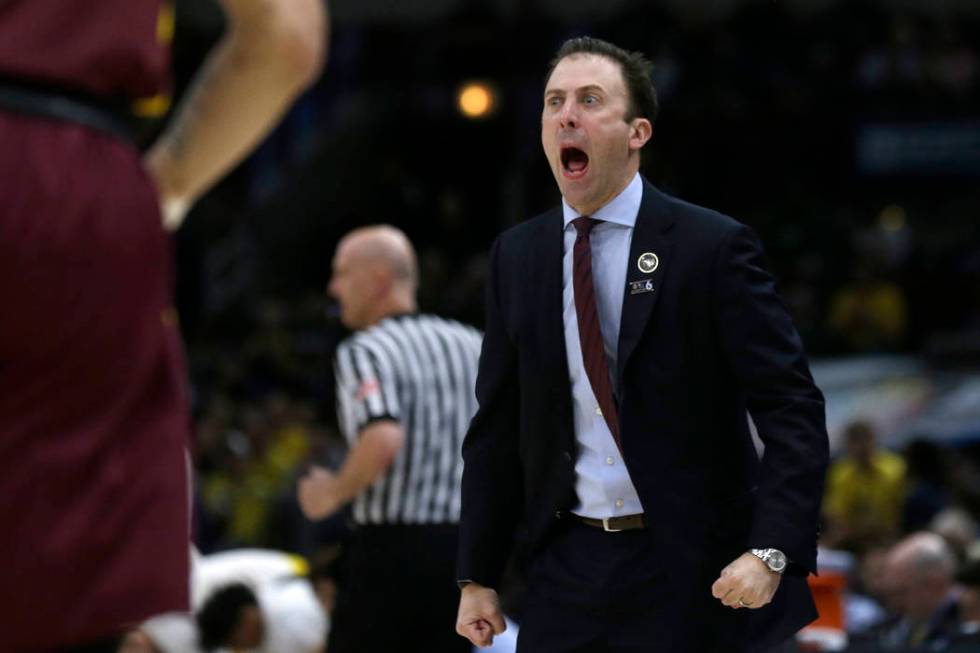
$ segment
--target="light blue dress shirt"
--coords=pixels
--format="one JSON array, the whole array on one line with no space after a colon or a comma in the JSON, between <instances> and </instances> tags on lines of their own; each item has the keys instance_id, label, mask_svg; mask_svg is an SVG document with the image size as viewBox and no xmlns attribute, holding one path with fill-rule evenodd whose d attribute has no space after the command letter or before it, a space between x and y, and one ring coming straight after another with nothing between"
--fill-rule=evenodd
<instances>
[{"instance_id":1,"label":"light blue dress shirt","mask_svg":"<svg viewBox=\"0 0 980 653\"><path fill-rule=\"evenodd\" d=\"M576 231L571 222L581 215L563 200L564 234L563 276L563 314L565 342L572 393L575 431L579 452L575 468L578 506L572 511L581 516L598 519L641 513L643 509L627 469L606 422L601 413L585 369L580 344L573 285L573 253ZM599 320L610 372L615 371L623 301L632 235L642 198L643 186L638 173L621 193L590 217L603 221L594 227L590 236L593 265L593 276Z\"/></svg>"}]
</instances>

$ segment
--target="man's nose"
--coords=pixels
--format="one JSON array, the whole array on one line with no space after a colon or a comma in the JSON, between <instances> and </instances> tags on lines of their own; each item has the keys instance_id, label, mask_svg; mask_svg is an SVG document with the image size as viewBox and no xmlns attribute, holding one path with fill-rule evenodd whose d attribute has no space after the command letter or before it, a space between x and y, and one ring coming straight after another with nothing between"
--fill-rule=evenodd
<instances>
[{"instance_id":1,"label":"man's nose","mask_svg":"<svg viewBox=\"0 0 980 653\"><path fill-rule=\"evenodd\" d=\"M577 108L574 102L566 102L562 107L559 116L561 128L573 128L577 127Z\"/></svg>"}]
</instances>

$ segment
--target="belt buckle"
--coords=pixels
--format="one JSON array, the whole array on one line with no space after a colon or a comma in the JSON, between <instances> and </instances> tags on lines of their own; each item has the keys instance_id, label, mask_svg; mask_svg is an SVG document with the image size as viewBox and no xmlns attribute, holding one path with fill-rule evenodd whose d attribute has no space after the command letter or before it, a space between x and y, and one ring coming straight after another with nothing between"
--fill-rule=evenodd
<instances>
[{"instance_id":1,"label":"belt buckle","mask_svg":"<svg viewBox=\"0 0 980 653\"><path fill-rule=\"evenodd\" d=\"M603 518L602 520L603 530L606 532L620 532L624 529L616 529L609 526L610 519L614 518Z\"/></svg>"}]
</instances>

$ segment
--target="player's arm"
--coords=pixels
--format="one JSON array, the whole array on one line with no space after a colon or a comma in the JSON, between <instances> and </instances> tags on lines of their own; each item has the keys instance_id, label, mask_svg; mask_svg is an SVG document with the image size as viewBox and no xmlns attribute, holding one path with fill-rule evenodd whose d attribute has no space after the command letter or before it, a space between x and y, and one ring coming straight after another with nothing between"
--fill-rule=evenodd
<instances>
[{"instance_id":1,"label":"player's arm","mask_svg":"<svg viewBox=\"0 0 980 653\"><path fill-rule=\"evenodd\" d=\"M225 34L206 59L167 129L146 155L145 162L159 189L167 227L175 230L187 208L248 154L277 123L297 96L317 78L323 64L327 45L328 21L324 0L220 0L229 21Z\"/></svg>"}]
</instances>

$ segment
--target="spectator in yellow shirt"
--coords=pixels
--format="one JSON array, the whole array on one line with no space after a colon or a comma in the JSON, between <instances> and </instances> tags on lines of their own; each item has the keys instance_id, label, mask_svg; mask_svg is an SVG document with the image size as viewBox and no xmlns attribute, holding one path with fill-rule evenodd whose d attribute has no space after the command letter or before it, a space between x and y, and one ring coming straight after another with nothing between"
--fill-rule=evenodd
<instances>
[{"instance_id":1,"label":"spectator in yellow shirt","mask_svg":"<svg viewBox=\"0 0 980 653\"><path fill-rule=\"evenodd\" d=\"M906 466L901 456L876 446L874 430L867 422L857 421L847 427L845 437L847 453L831 465L828 474L827 487L824 500L824 512L827 527L824 542L829 547L844 548L860 552L869 546L888 540L898 533L906 490Z\"/></svg>"}]
</instances>

